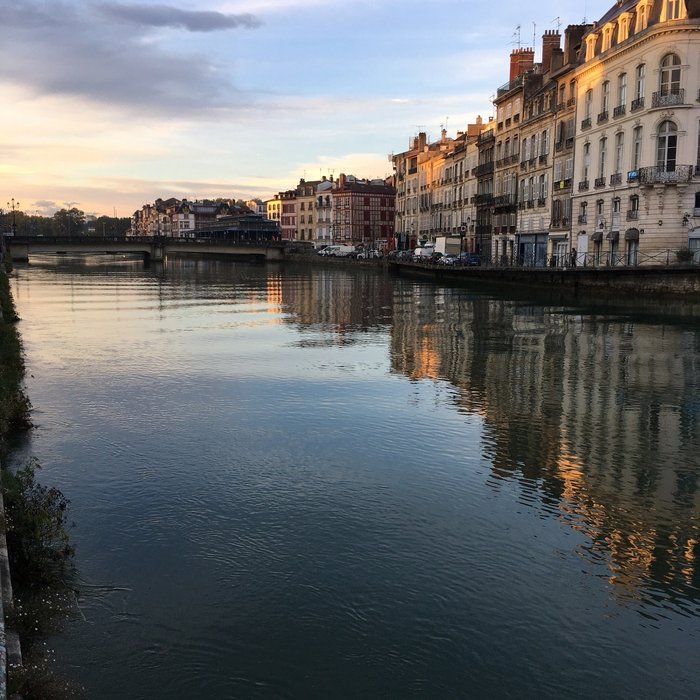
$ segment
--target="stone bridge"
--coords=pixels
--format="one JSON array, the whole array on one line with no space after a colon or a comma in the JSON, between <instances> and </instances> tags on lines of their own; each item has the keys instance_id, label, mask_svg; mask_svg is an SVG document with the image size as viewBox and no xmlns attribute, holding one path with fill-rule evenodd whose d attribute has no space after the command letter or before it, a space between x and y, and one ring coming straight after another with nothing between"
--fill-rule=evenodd
<instances>
[{"instance_id":1,"label":"stone bridge","mask_svg":"<svg viewBox=\"0 0 700 700\"><path fill-rule=\"evenodd\" d=\"M16 262L29 261L31 255L44 254L108 254L133 254L142 255L145 261L162 261L170 254L186 255L193 254L226 255L240 257L279 260L284 259L286 243L282 241L270 240L233 240L210 238L122 237L77 236L65 237L18 236L5 238L8 258Z\"/></svg>"}]
</instances>

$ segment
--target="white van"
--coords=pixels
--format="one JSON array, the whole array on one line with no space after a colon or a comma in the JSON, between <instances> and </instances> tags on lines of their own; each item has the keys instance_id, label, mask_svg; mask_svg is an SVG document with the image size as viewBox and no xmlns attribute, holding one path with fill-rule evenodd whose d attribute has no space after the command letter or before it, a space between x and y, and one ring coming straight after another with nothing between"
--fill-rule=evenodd
<instances>
[{"instance_id":1,"label":"white van","mask_svg":"<svg viewBox=\"0 0 700 700\"><path fill-rule=\"evenodd\" d=\"M435 247L433 244L423 245L425 246L415 248L413 254L414 260L427 260L432 256L435 251Z\"/></svg>"}]
</instances>

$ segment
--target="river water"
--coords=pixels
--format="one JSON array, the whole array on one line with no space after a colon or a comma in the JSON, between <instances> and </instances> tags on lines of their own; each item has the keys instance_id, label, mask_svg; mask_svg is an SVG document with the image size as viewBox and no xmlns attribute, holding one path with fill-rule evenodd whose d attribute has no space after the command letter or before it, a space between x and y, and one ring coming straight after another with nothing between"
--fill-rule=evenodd
<instances>
[{"instance_id":1,"label":"river water","mask_svg":"<svg viewBox=\"0 0 700 700\"><path fill-rule=\"evenodd\" d=\"M39 457L42 481L59 487L71 500L72 537L77 550L79 604L63 635L52 641L60 666L96 699L343 698L697 698L700 693L700 328L698 309L676 303L627 306L434 286L364 270L180 260L146 269L137 260L46 259L16 269L13 287L27 359L28 385L37 427L14 458Z\"/></svg>"}]
</instances>

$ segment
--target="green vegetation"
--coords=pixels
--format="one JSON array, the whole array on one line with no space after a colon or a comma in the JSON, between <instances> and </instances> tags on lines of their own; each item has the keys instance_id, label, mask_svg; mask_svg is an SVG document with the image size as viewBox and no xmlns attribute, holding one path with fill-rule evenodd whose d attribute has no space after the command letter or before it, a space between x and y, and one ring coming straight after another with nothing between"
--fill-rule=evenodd
<instances>
[{"instance_id":1,"label":"green vegetation","mask_svg":"<svg viewBox=\"0 0 700 700\"><path fill-rule=\"evenodd\" d=\"M4 452L7 436L15 430L28 429L31 425L29 414L31 405L22 387L24 368L20 341L16 326L18 318L11 297L8 278L4 271L0 271L0 309L1 313L0 324L0 453Z\"/></svg>"},{"instance_id":2,"label":"green vegetation","mask_svg":"<svg viewBox=\"0 0 700 700\"><path fill-rule=\"evenodd\" d=\"M693 251L686 247L680 249L676 251L676 257L679 263L686 263L692 261L693 257Z\"/></svg>"},{"instance_id":3,"label":"green vegetation","mask_svg":"<svg viewBox=\"0 0 700 700\"><path fill-rule=\"evenodd\" d=\"M68 698L81 696L80 689L55 671L52 654L43 641L48 635L58 633L75 605L75 595L71 584L74 578L73 551L69 541L67 518L68 501L58 489L45 487L37 482L36 473L40 464L34 459L14 474L3 468L1 475L5 509L6 534L15 598L14 609L6 624L19 634L22 648L23 666L9 668L8 685L11 697L15 693L28 700L32 698Z\"/></svg>"}]
</instances>

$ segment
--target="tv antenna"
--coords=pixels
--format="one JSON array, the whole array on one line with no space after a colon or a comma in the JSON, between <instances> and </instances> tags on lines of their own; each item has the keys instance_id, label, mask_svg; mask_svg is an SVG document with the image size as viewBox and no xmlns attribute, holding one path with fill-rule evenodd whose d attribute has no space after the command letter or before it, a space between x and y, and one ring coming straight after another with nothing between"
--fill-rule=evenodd
<instances>
[{"instance_id":1,"label":"tv antenna","mask_svg":"<svg viewBox=\"0 0 700 700\"><path fill-rule=\"evenodd\" d=\"M561 19L558 15L552 22L552 23L556 23L557 29L557 33L561 32L560 31L561 23Z\"/></svg>"},{"instance_id":2,"label":"tv antenna","mask_svg":"<svg viewBox=\"0 0 700 700\"><path fill-rule=\"evenodd\" d=\"M520 34L521 26L519 23L516 27L514 32L512 36L515 40L515 41L510 43L516 43L519 50L521 47L521 38Z\"/></svg>"}]
</instances>

